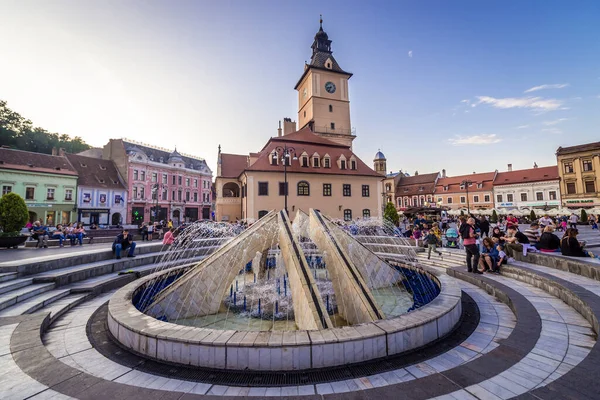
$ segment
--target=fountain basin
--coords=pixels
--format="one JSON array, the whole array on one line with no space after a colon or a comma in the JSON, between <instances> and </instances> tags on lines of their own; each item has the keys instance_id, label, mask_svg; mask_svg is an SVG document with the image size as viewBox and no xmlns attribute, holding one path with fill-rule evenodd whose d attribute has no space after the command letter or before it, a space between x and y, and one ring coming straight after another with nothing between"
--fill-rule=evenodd
<instances>
[{"instance_id":1,"label":"fountain basin","mask_svg":"<svg viewBox=\"0 0 600 400\"><path fill-rule=\"evenodd\" d=\"M139 311L133 303L134 296L158 278L165 279L184 270L184 266L161 271L135 281L116 292L109 301L108 327L114 338L123 346L129 350L149 358L165 362L217 369L234 370L281 371L321 368L366 361L416 350L450 333L461 318L461 290L447 275L425 268L406 265L402 267L412 269L432 280L440 289L439 295L429 303L413 311L396 317L344 327L317 330L273 331L223 330L186 326L158 320Z\"/></svg>"}]
</instances>

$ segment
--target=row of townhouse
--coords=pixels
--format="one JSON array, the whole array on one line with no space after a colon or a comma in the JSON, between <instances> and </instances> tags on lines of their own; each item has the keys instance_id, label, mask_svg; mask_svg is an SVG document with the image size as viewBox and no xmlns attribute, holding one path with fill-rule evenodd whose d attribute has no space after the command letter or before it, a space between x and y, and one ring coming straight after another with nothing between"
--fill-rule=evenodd
<instances>
[{"instance_id":1,"label":"row of townhouse","mask_svg":"<svg viewBox=\"0 0 600 400\"><path fill-rule=\"evenodd\" d=\"M101 225L138 224L143 221L166 220L171 219L175 224L212 218L212 172L203 159L123 139L111 139L104 148L91 149L79 154L66 154L60 148L51 155L4 148L0 148L0 186L2 195L13 192L19 194L25 201L29 211L30 221L41 220L48 225L65 224L72 222Z\"/></svg>"}]
</instances>

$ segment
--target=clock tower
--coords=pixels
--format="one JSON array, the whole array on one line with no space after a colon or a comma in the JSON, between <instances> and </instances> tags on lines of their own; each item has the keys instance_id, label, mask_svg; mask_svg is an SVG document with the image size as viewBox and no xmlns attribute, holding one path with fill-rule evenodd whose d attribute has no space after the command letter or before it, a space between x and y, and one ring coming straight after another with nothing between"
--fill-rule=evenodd
<instances>
[{"instance_id":1,"label":"clock tower","mask_svg":"<svg viewBox=\"0 0 600 400\"><path fill-rule=\"evenodd\" d=\"M309 64L305 64L303 73L295 87L298 92L299 106L298 119L300 129L308 126L315 134L336 142L352 147L352 142L355 137L351 129L348 87L348 80L353 74L343 70L332 55L331 42L323 28L321 18L319 31L315 35L312 46L312 56Z\"/></svg>"}]
</instances>

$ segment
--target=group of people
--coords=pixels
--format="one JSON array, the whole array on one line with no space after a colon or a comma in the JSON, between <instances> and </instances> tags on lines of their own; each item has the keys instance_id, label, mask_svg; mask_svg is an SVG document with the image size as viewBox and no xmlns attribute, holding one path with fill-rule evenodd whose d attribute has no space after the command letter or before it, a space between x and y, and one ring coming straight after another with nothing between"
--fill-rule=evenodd
<instances>
[{"instance_id":1,"label":"group of people","mask_svg":"<svg viewBox=\"0 0 600 400\"><path fill-rule=\"evenodd\" d=\"M539 222L531 222L529 227L521 232L518 220L509 214L505 221L506 232L503 231L501 226L494 227L489 235L489 225L485 228L479 219L472 217L459 220L459 231L466 254L466 259L468 272L476 273L482 273L487 271L499 273L501 264L514 261L515 252L521 252L525 256L530 252L559 253L566 256L599 258L594 253L585 249L585 242L577 239L579 232L576 218L560 219L555 220L546 215L539 219ZM590 219L593 229L597 229L597 219L592 215ZM564 232L561 239L555 233L559 225ZM572 227L566 227L567 219Z\"/></svg>"},{"instance_id":2,"label":"group of people","mask_svg":"<svg viewBox=\"0 0 600 400\"><path fill-rule=\"evenodd\" d=\"M64 247L64 241L69 240L71 246L75 246L76 244L83 245L83 239L86 235L85 229L82 223L70 223L66 226L59 224L54 228L51 228L43 224L41 219L31 224L30 229L32 239L37 240L37 248L48 248L48 239L59 239L59 247Z\"/></svg>"},{"instance_id":3,"label":"group of people","mask_svg":"<svg viewBox=\"0 0 600 400\"><path fill-rule=\"evenodd\" d=\"M142 241L153 241L153 235L155 232L158 233L158 238L159 240L163 239L164 227L168 230L174 228L173 222L170 218L166 223L166 225L164 221L155 221L154 223L150 222L151 223L143 222L139 227L139 232L142 237Z\"/></svg>"}]
</instances>

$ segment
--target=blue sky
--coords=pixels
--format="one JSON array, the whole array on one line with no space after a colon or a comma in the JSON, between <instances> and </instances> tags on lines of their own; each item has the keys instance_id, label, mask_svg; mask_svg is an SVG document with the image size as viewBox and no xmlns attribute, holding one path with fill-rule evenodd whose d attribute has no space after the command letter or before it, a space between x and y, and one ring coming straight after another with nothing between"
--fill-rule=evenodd
<instances>
[{"instance_id":1,"label":"blue sky","mask_svg":"<svg viewBox=\"0 0 600 400\"><path fill-rule=\"evenodd\" d=\"M321 14L339 65L355 74L350 81L352 125L356 128L355 152L369 164L379 147L387 155L389 170L431 172L446 168L449 175L505 169L508 162L519 168L554 164L556 147L600 140L600 1L529 1L398 1L394 2L330 1L101 1L24 1L2 0L0 34L4 39L0 76L0 98L9 101L9 106L47 129L82 137L92 145L103 145L109 138L126 137L203 156L215 170L218 144L228 153L246 153L259 150L270 136L276 135L277 121L285 117L297 118L297 97L293 88L311 54L310 46Z\"/></svg>"}]
</instances>

